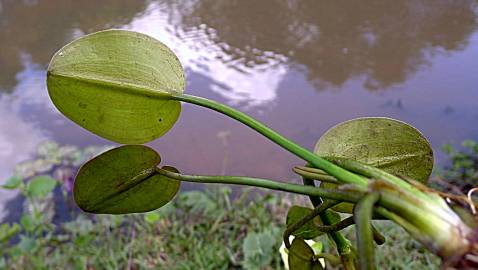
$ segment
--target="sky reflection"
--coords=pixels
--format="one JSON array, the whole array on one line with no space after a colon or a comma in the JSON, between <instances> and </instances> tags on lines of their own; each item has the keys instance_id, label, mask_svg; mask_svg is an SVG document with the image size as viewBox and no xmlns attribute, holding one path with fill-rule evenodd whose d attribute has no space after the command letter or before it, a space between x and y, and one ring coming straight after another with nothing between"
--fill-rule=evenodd
<instances>
[{"instance_id":1,"label":"sky reflection","mask_svg":"<svg viewBox=\"0 0 478 270\"><path fill-rule=\"evenodd\" d=\"M466 138L478 139L478 125L469 124L478 122L478 57L477 10L473 1L457 0L417 1L369 0L358 5L350 1L281 1L277 0L189 1L66 1L54 0L22 1L0 0L0 116L0 182L12 172L14 164L32 156L38 143L46 139L53 139L61 143L83 146L109 143L83 130L62 116L51 104L45 86L45 69L53 53L70 40L88 33L111 27L129 29L152 35L167 44L177 53L187 72L187 92L227 103L247 112L302 145L311 148L320 135L338 122L361 116L389 116L408 122L418 127L431 141L436 151L445 142L457 143ZM177 126L163 138L149 144L162 152L165 161L192 173L214 173L245 174L286 180L293 177L290 167L301 162L246 128L214 113L186 105ZM177 151L178 146L188 151Z\"/></svg>"}]
</instances>

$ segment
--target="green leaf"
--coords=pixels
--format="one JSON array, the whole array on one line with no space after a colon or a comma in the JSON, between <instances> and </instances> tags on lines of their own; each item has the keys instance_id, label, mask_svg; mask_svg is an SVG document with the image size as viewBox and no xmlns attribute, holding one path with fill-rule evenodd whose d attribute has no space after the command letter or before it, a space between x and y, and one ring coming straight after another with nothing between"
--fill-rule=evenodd
<instances>
[{"instance_id":1,"label":"green leaf","mask_svg":"<svg viewBox=\"0 0 478 270\"><path fill-rule=\"evenodd\" d=\"M312 239L322 234L317 228L315 224L314 225L314 220L317 220L318 218L315 219L308 222L303 226L292 233L292 235L306 239ZM287 214L287 220L286 222L287 226L291 226L293 224L297 222L313 211L312 209L304 207L298 206L292 206L289 210Z\"/></svg>"},{"instance_id":2,"label":"green leaf","mask_svg":"<svg viewBox=\"0 0 478 270\"><path fill-rule=\"evenodd\" d=\"M242 248L243 249L244 257L243 266L247 269L253 270L254 269L262 269L267 266L271 264L273 257L273 250L277 240L279 231L274 229L266 230L259 233L252 232L247 234L246 238L244 240Z\"/></svg>"},{"instance_id":3,"label":"green leaf","mask_svg":"<svg viewBox=\"0 0 478 270\"><path fill-rule=\"evenodd\" d=\"M128 144L144 143L156 139L169 131L178 118L181 110L180 103L169 98L171 94L181 94L185 86L185 78L183 69L176 55L164 44L146 35L135 32L122 30L106 30L82 37L68 44L57 52L53 57L48 68L47 84L50 97L54 104L63 114L82 127L102 137L116 142Z\"/></svg>"},{"instance_id":4,"label":"green leaf","mask_svg":"<svg viewBox=\"0 0 478 270\"><path fill-rule=\"evenodd\" d=\"M295 238L293 241L289 250L289 270L317 270L324 269L319 261L314 259L314 251L303 239L299 238Z\"/></svg>"},{"instance_id":5,"label":"green leaf","mask_svg":"<svg viewBox=\"0 0 478 270\"><path fill-rule=\"evenodd\" d=\"M431 173L433 166L433 154L431 146L425 137L416 129L410 125L400 121L388 118L376 117L369 117L365 118L359 118L341 123L330 129L320 138L315 147L314 152L320 156L345 158L355 160L381 169L394 175L407 177L419 181L423 183L427 181Z\"/></svg>"},{"instance_id":6,"label":"green leaf","mask_svg":"<svg viewBox=\"0 0 478 270\"><path fill-rule=\"evenodd\" d=\"M35 225L33 220L31 216L27 215L23 215L20 220L20 223L25 231L30 232L31 232L35 229Z\"/></svg>"},{"instance_id":7,"label":"green leaf","mask_svg":"<svg viewBox=\"0 0 478 270\"><path fill-rule=\"evenodd\" d=\"M145 213L144 220L148 223L153 224L159 221L161 217L161 215L157 212L151 212L146 214Z\"/></svg>"},{"instance_id":8,"label":"green leaf","mask_svg":"<svg viewBox=\"0 0 478 270\"><path fill-rule=\"evenodd\" d=\"M10 226L9 224L5 223L0 225L0 243L5 242L12 238L14 236L20 231L20 227L19 225L15 223Z\"/></svg>"},{"instance_id":9,"label":"green leaf","mask_svg":"<svg viewBox=\"0 0 478 270\"><path fill-rule=\"evenodd\" d=\"M156 167L161 161L159 154L152 149L148 147L140 145L126 145L108 151L94 158L81 167L74 184L74 198L79 207L87 212L109 214L120 214L146 212L154 210L166 204L175 196L179 189L180 181L172 179L156 173ZM178 172L177 170L171 167L163 167L163 169Z\"/></svg>"},{"instance_id":10,"label":"green leaf","mask_svg":"<svg viewBox=\"0 0 478 270\"><path fill-rule=\"evenodd\" d=\"M34 197L43 198L53 191L58 182L54 179L48 176L39 176L32 179L28 182L27 189L26 188L28 195Z\"/></svg>"},{"instance_id":11,"label":"green leaf","mask_svg":"<svg viewBox=\"0 0 478 270\"><path fill-rule=\"evenodd\" d=\"M410 125L400 121L393 119L381 117L366 117L351 120L341 123L331 128L320 138L315 147L314 152L318 155L324 157L335 157L351 159L376 167L395 175L412 179L425 183L428 179L433 169L433 154L431 146L425 137L416 129ZM353 205L349 203L341 203L331 208L340 212L353 213ZM336 188L336 184L323 182L320 187L331 189Z\"/></svg>"},{"instance_id":12,"label":"green leaf","mask_svg":"<svg viewBox=\"0 0 478 270\"><path fill-rule=\"evenodd\" d=\"M6 180L5 184L1 186L2 188L7 189L14 189L18 188L21 184L23 180L21 177L17 176L12 176Z\"/></svg>"},{"instance_id":13,"label":"green leaf","mask_svg":"<svg viewBox=\"0 0 478 270\"><path fill-rule=\"evenodd\" d=\"M16 245L20 248L19 249L25 253L33 253L39 246L39 244L36 239L28 237L24 235L20 235L20 242Z\"/></svg>"}]
</instances>

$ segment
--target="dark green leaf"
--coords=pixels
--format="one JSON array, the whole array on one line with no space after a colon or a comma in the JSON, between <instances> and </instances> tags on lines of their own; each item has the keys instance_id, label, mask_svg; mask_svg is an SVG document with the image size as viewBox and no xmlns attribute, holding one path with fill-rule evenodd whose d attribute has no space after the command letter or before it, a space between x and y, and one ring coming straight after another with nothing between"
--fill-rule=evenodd
<instances>
[{"instance_id":1,"label":"dark green leaf","mask_svg":"<svg viewBox=\"0 0 478 270\"><path fill-rule=\"evenodd\" d=\"M324 269L319 261L314 259L314 252L310 246L301 238L295 238L293 241L289 250L289 270L317 270Z\"/></svg>"},{"instance_id":2,"label":"dark green leaf","mask_svg":"<svg viewBox=\"0 0 478 270\"><path fill-rule=\"evenodd\" d=\"M108 151L94 158L82 166L76 178L74 186L74 198L79 207L85 211L93 213L121 214L152 211L166 204L175 196L179 189L180 181L165 177L156 173L156 167L160 162L160 156L152 149L148 147L140 145L126 145ZM177 170L171 167L164 167L163 169L178 172Z\"/></svg>"},{"instance_id":3,"label":"dark green leaf","mask_svg":"<svg viewBox=\"0 0 478 270\"><path fill-rule=\"evenodd\" d=\"M39 176L32 179L28 182L27 188L27 192L30 196L34 197L43 198L53 191L58 182L54 179L48 176Z\"/></svg>"},{"instance_id":4,"label":"dark green leaf","mask_svg":"<svg viewBox=\"0 0 478 270\"><path fill-rule=\"evenodd\" d=\"M316 237L322 234L317 228L315 224L313 219L297 230L292 233L292 235L306 239L311 239ZM286 222L287 226L291 226L293 224L297 222L313 211L312 209L304 207L298 206L292 206L289 210L287 214L287 220Z\"/></svg>"},{"instance_id":5,"label":"dark green leaf","mask_svg":"<svg viewBox=\"0 0 478 270\"><path fill-rule=\"evenodd\" d=\"M166 133L174 124L179 116L181 107L179 102L168 98L172 93L179 94L183 92L185 85L184 71L175 54L164 44L146 35L134 32L122 30L107 30L85 36L70 43L58 51L52 59L48 69L47 83L50 97L55 105L62 113L82 127L98 135L110 140L121 143L144 143L155 139Z\"/></svg>"}]
</instances>

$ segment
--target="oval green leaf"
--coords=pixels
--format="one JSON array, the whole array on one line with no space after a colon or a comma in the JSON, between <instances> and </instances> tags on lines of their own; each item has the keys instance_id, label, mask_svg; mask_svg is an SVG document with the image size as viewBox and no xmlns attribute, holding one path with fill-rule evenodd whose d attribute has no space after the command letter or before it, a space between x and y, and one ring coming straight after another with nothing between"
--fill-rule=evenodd
<instances>
[{"instance_id":1,"label":"oval green leaf","mask_svg":"<svg viewBox=\"0 0 478 270\"><path fill-rule=\"evenodd\" d=\"M320 138L315 147L314 151L317 155L325 157L336 157L352 159L381 169L397 176L410 178L424 183L428 180L433 168L433 154L432 149L427 139L414 127L404 122L389 118L379 117L366 117L351 120L341 123L331 128ZM348 203L342 203L333 207L334 210L342 212L352 213L353 205ZM330 183L321 183L321 187L328 188L333 188L337 185Z\"/></svg>"},{"instance_id":2,"label":"oval green leaf","mask_svg":"<svg viewBox=\"0 0 478 270\"><path fill-rule=\"evenodd\" d=\"M166 133L175 123L179 116L181 108L180 103L168 98L171 94L181 94L185 86L185 78L183 69L176 55L164 44L146 35L135 32L122 30L106 30L82 37L68 44L57 52L53 57L48 68L47 84L50 97L55 105L63 114L82 127L102 137L119 143L130 144L141 144L155 139Z\"/></svg>"},{"instance_id":3,"label":"oval green leaf","mask_svg":"<svg viewBox=\"0 0 478 270\"><path fill-rule=\"evenodd\" d=\"M81 209L87 212L99 214L121 214L147 212L159 208L172 200L178 191L180 186L180 181L163 176L156 173L156 168L161 160L159 154L151 148L140 145L125 145L106 152L85 163L81 168L75 180L73 193L75 201ZM163 167L166 169L175 172L179 172L171 167Z\"/></svg>"},{"instance_id":4,"label":"oval green leaf","mask_svg":"<svg viewBox=\"0 0 478 270\"><path fill-rule=\"evenodd\" d=\"M303 226L292 233L292 235L305 239L312 239L322 234L317 228L314 222L320 223L317 216L316 218L308 222ZM287 214L286 225L288 227L295 223L296 223L312 212L313 210L309 208L300 206L294 205L289 210Z\"/></svg>"},{"instance_id":5,"label":"oval green leaf","mask_svg":"<svg viewBox=\"0 0 478 270\"><path fill-rule=\"evenodd\" d=\"M433 154L431 146L425 137L416 129L410 125L400 121L393 119L381 117L368 117L364 118L359 118L344 122L335 126L327 131L319 140L316 145L314 151L318 156L345 158L355 160L381 169L395 175L406 177L422 182L426 182L430 176L433 166Z\"/></svg>"}]
</instances>

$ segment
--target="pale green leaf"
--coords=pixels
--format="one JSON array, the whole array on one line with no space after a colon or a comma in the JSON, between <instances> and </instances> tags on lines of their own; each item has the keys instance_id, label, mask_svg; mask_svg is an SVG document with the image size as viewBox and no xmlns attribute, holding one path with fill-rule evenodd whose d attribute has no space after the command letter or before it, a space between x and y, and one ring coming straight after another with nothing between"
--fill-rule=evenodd
<instances>
[{"instance_id":1,"label":"pale green leaf","mask_svg":"<svg viewBox=\"0 0 478 270\"><path fill-rule=\"evenodd\" d=\"M106 30L82 37L68 44L57 52L52 59L48 69L47 84L50 97L57 108L66 116L82 127L104 138L121 143L144 143L155 139L166 133L174 124L179 116L181 107L179 102L169 99L170 94L181 94L185 86L185 80L183 68L176 56L166 45L144 34L123 30Z\"/></svg>"},{"instance_id":2,"label":"pale green leaf","mask_svg":"<svg viewBox=\"0 0 478 270\"><path fill-rule=\"evenodd\" d=\"M30 196L34 197L43 198L53 191L58 182L54 179L48 176L37 176L29 181L27 187L27 192Z\"/></svg>"}]
</instances>

